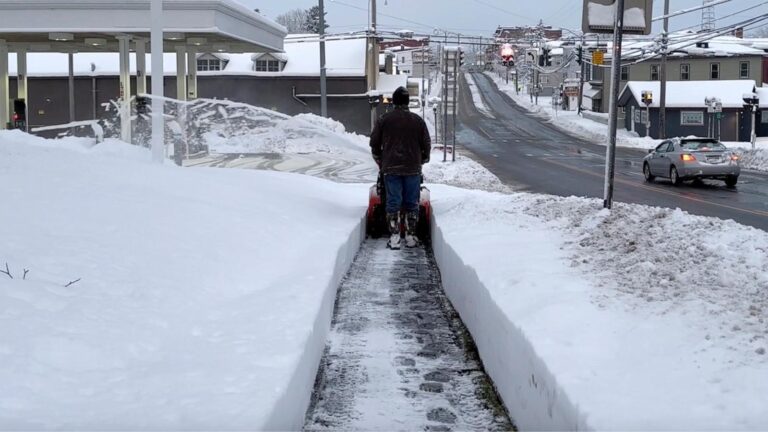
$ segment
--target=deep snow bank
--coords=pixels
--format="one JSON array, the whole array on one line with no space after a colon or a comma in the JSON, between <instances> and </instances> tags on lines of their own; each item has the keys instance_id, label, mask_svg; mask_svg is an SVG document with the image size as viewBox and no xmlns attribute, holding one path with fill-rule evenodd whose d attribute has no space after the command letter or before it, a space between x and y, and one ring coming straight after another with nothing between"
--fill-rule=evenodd
<instances>
[{"instance_id":1,"label":"deep snow bank","mask_svg":"<svg viewBox=\"0 0 768 432\"><path fill-rule=\"evenodd\" d=\"M524 194L498 194L433 186L433 204L435 208L434 247L447 293L476 340L482 359L515 421L521 429L597 429L601 430L720 429L756 430L768 426L763 396L768 390L765 311L768 307L768 233L734 223L689 215L680 211L619 204L611 213L603 211L597 200Z\"/></svg>"},{"instance_id":2,"label":"deep snow bank","mask_svg":"<svg viewBox=\"0 0 768 432\"><path fill-rule=\"evenodd\" d=\"M360 242L367 186L338 184L306 176L250 170L186 169L150 164L148 151L111 140L90 149L90 140L44 140L15 132L0 132L0 193L4 198L0 219L0 267L7 262L15 279L0 275L0 429L293 429L301 427L330 322L335 290ZM23 268L30 271L22 281Z\"/></svg>"}]
</instances>

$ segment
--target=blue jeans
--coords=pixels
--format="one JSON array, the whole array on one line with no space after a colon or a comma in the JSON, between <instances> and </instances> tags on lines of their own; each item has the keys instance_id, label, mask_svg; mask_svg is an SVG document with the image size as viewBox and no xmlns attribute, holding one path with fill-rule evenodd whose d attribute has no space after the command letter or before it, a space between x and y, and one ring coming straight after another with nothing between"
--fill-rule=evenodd
<instances>
[{"instance_id":1,"label":"blue jeans","mask_svg":"<svg viewBox=\"0 0 768 432\"><path fill-rule=\"evenodd\" d=\"M406 176L385 174L386 195L386 213L390 214L399 212L403 207L407 213L419 211L421 175L410 175Z\"/></svg>"}]
</instances>

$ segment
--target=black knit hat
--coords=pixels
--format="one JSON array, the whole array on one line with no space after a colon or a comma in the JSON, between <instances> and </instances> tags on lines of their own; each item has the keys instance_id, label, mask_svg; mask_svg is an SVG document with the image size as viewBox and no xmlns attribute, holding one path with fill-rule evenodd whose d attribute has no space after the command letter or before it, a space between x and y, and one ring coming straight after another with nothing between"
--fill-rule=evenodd
<instances>
[{"instance_id":1,"label":"black knit hat","mask_svg":"<svg viewBox=\"0 0 768 432\"><path fill-rule=\"evenodd\" d=\"M408 105L410 99L408 91L406 88L401 86L394 91L392 100L394 105L397 106Z\"/></svg>"}]
</instances>

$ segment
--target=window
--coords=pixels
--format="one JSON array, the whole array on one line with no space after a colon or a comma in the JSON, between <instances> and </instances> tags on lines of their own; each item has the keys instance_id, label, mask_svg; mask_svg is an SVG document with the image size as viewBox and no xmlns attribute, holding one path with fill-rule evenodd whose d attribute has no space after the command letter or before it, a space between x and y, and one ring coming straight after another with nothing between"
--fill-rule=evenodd
<instances>
[{"instance_id":1,"label":"window","mask_svg":"<svg viewBox=\"0 0 768 432\"><path fill-rule=\"evenodd\" d=\"M654 64L649 67L651 67L650 78L651 81L658 81L659 79L659 66L658 64Z\"/></svg>"},{"instance_id":2,"label":"window","mask_svg":"<svg viewBox=\"0 0 768 432\"><path fill-rule=\"evenodd\" d=\"M740 62L740 67L739 78L742 79L748 79L750 75L750 63L748 62Z\"/></svg>"},{"instance_id":3,"label":"window","mask_svg":"<svg viewBox=\"0 0 768 432\"><path fill-rule=\"evenodd\" d=\"M681 64L680 67L680 80L681 80L685 81L690 80L690 65L688 64Z\"/></svg>"},{"instance_id":4,"label":"window","mask_svg":"<svg viewBox=\"0 0 768 432\"><path fill-rule=\"evenodd\" d=\"M663 142L656 147L655 152L660 153L666 152L668 151L668 147L670 143L668 141L664 141L666 142Z\"/></svg>"},{"instance_id":5,"label":"window","mask_svg":"<svg viewBox=\"0 0 768 432\"><path fill-rule=\"evenodd\" d=\"M715 80L719 80L720 78L720 64L718 63L710 63L710 79Z\"/></svg>"},{"instance_id":6,"label":"window","mask_svg":"<svg viewBox=\"0 0 768 432\"><path fill-rule=\"evenodd\" d=\"M280 62L276 60L256 60L255 65L255 71L262 72L280 72Z\"/></svg>"},{"instance_id":7,"label":"window","mask_svg":"<svg viewBox=\"0 0 768 432\"><path fill-rule=\"evenodd\" d=\"M629 81L629 67L627 66L622 66L621 71L621 80L624 81Z\"/></svg>"},{"instance_id":8,"label":"window","mask_svg":"<svg viewBox=\"0 0 768 432\"><path fill-rule=\"evenodd\" d=\"M221 60L217 59L197 59L197 71L219 71L222 69Z\"/></svg>"},{"instance_id":9,"label":"window","mask_svg":"<svg viewBox=\"0 0 768 432\"><path fill-rule=\"evenodd\" d=\"M761 113L761 123L766 124L768 124L768 110L762 110Z\"/></svg>"},{"instance_id":10,"label":"window","mask_svg":"<svg viewBox=\"0 0 768 432\"><path fill-rule=\"evenodd\" d=\"M681 111L681 126L704 126L704 111Z\"/></svg>"}]
</instances>

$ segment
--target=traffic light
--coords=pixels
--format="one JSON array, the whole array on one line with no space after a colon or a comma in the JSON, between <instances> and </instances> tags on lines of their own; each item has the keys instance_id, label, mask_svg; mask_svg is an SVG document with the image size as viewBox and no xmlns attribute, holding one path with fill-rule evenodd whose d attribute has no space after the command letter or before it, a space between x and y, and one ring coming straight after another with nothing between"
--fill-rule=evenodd
<instances>
[{"instance_id":1,"label":"traffic light","mask_svg":"<svg viewBox=\"0 0 768 432\"><path fill-rule=\"evenodd\" d=\"M641 99L644 104L648 106L650 106L653 102L653 95L651 91L643 91L641 95Z\"/></svg>"},{"instance_id":2,"label":"traffic light","mask_svg":"<svg viewBox=\"0 0 768 432\"><path fill-rule=\"evenodd\" d=\"M540 57L539 60L540 66L551 66L551 62L550 51L552 51L548 48L542 48L542 52Z\"/></svg>"},{"instance_id":3,"label":"traffic light","mask_svg":"<svg viewBox=\"0 0 768 432\"><path fill-rule=\"evenodd\" d=\"M24 99L14 99L14 112L12 116L12 128L17 129L26 130L27 121L26 114L27 112L26 107L26 103Z\"/></svg>"},{"instance_id":4,"label":"traffic light","mask_svg":"<svg viewBox=\"0 0 768 432\"><path fill-rule=\"evenodd\" d=\"M458 54L459 56L459 66L463 66L465 62L465 53L462 48L459 48Z\"/></svg>"},{"instance_id":5,"label":"traffic light","mask_svg":"<svg viewBox=\"0 0 768 432\"><path fill-rule=\"evenodd\" d=\"M149 98L145 96L137 96L136 99L136 111L138 115L148 115L149 113Z\"/></svg>"},{"instance_id":6,"label":"traffic light","mask_svg":"<svg viewBox=\"0 0 768 432\"><path fill-rule=\"evenodd\" d=\"M583 48L582 46L578 46L577 51L577 63L578 65L582 65L583 63Z\"/></svg>"}]
</instances>

